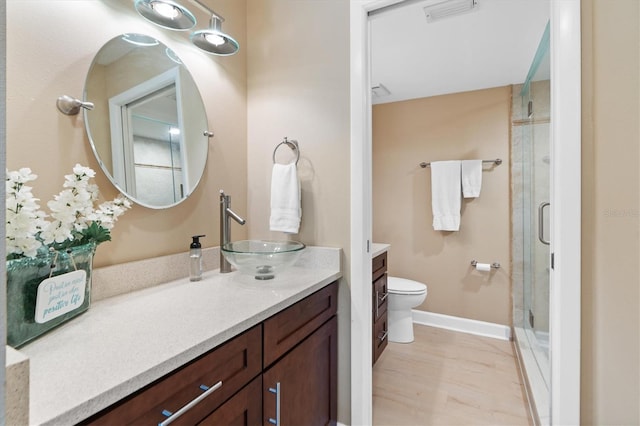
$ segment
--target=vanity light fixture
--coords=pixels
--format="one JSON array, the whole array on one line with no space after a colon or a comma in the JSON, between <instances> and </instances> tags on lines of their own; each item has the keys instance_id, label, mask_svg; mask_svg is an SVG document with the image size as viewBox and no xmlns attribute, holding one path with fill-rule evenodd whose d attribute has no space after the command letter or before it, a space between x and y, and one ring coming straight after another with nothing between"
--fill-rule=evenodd
<instances>
[{"instance_id":1,"label":"vanity light fixture","mask_svg":"<svg viewBox=\"0 0 640 426\"><path fill-rule=\"evenodd\" d=\"M139 14L151 22L164 28L174 30L188 30L194 27L196 23L196 18L190 11L181 5L171 0L136 0L134 5Z\"/></svg>"},{"instance_id":2,"label":"vanity light fixture","mask_svg":"<svg viewBox=\"0 0 640 426\"><path fill-rule=\"evenodd\" d=\"M226 56L235 54L239 49L239 45L237 41L230 36L221 31L221 25L224 19L213 12L210 21L210 27L207 29L194 32L191 36L191 41L199 48L209 53L217 55Z\"/></svg>"},{"instance_id":3,"label":"vanity light fixture","mask_svg":"<svg viewBox=\"0 0 640 426\"><path fill-rule=\"evenodd\" d=\"M135 7L139 14L151 22L164 28L175 30L188 30L194 27L196 23L196 18L188 9L172 0L135 0ZM223 32L221 28L224 18L213 11L199 0L190 0L211 15L209 28L193 32L190 37L193 44L200 49L212 54L223 56L227 56L235 54L239 49L239 44L234 38Z\"/></svg>"},{"instance_id":4,"label":"vanity light fixture","mask_svg":"<svg viewBox=\"0 0 640 426\"><path fill-rule=\"evenodd\" d=\"M195 46L209 53L222 56L227 56L235 54L239 49L239 45L236 40L221 30L222 23L225 19L198 0L191 0L197 5L211 15L210 23L208 29L193 32L190 38Z\"/></svg>"}]
</instances>

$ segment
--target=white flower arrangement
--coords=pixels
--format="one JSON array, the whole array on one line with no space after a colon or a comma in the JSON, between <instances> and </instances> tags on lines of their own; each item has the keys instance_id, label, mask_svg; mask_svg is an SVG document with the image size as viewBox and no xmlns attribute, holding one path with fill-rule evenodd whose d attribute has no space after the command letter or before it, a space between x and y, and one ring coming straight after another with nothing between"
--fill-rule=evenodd
<instances>
[{"instance_id":1,"label":"white flower arrangement","mask_svg":"<svg viewBox=\"0 0 640 426\"><path fill-rule=\"evenodd\" d=\"M38 177L28 168L23 168L17 171L7 171L6 180L6 252L8 260L23 257L35 257L41 248L65 249L91 242L98 244L111 239L110 231L119 217L131 206L131 202L121 194L112 201L103 202L96 209L93 203L99 199L98 186L89 182L96 175L92 169L77 164L73 169L73 174L65 175L64 189L46 204L52 214L48 215L40 209L39 200L32 195L32 187L25 185Z\"/></svg>"}]
</instances>

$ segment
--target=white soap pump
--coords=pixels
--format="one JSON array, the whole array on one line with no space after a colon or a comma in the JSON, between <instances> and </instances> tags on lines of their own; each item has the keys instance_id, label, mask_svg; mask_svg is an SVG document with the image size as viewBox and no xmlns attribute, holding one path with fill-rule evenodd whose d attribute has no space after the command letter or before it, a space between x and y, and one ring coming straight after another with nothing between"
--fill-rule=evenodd
<instances>
[{"instance_id":1,"label":"white soap pump","mask_svg":"<svg viewBox=\"0 0 640 426\"><path fill-rule=\"evenodd\" d=\"M192 242L190 245L190 281L200 281L202 278L202 255L201 244L199 238L205 237L205 235L197 235L192 237Z\"/></svg>"}]
</instances>

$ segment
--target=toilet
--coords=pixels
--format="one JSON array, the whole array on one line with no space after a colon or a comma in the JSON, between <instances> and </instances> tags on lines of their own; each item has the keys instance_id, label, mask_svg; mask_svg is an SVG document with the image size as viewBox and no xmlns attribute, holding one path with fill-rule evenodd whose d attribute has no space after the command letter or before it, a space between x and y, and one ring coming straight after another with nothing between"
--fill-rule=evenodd
<instances>
[{"instance_id":1,"label":"toilet","mask_svg":"<svg viewBox=\"0 0 640 426\"><path fill-rule=\"evenodd\" d=\"M387 280L388 302L388 339L390 342L403 343L409 343L414 341L412 314L412 308L419 306L426 299L427 293L427 285L408 279L388 276Z\"/></svg>"}]
</instances>

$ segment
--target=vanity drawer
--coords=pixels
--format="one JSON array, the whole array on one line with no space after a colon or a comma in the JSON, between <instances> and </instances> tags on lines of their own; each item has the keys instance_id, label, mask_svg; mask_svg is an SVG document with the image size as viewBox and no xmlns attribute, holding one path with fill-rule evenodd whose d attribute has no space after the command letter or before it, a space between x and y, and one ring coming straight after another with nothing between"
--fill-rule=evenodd
<instances>
[{"instance_id":1,"label":"vanity drawer","mask_svg":"<svg viewBox=\"0 0 640 426\"><path fill-rule=\"evenodd\" d=\"M372 307L373 305L373 316L374 321L378 319L385 314L386 317L387 307L388 292L387 283L387 276L388 275L384 274L374 281L373 286L372 292L373 300Z\"/></svg>"},{"instance_id":2,"label":"vanity drawer","mask_svg":"<svg viewBox=\"0 0 640 426\"><path fill-rule=\"evenodd\" d=\"M174 413L206 393L206 387L211 388L222 380L222 385L214 390L210 390L208 395L195 404L171 424L195 424L202 420L260 373L262 369L261 326L258 325L215 349L155 382L138 392L89 419L85 424L106 425L147 424L158 424L168 419L167 412Z\"/></svg>"},{"instance_id":3,"label":"vanity drawer","mask_svg":"<svg viewBox=\"0 0 640 426\"><path fill-rule=\"evenodd\" d=\"M386 347L388 342L387 335L388 337L388 322L387 315L385 314L375 321L373 327L373 334L372 338L373 344L373 365L375 363L383 351Z\"/></svg>"},{"instance_id":4,"label":"vanity drawer","mask_svg":"<svg viewBox=\"0 0 640 426\"><path fill-rule=\"evenodd\" d=\"M337 311L338 283L334 282L277 314L264 321L264 368L266 368L332 317Z\"/></svg>"},{"instance_id":5,"label":"vanity drawer","mask_svg":"<svg viewBox=\"0 0 640 426\"><path fill-rule=\"evenodd\" d=\"M374 281L387 271L387 251L375 257L372 261L372 278Z\"/></svg>"}]
</instances>

